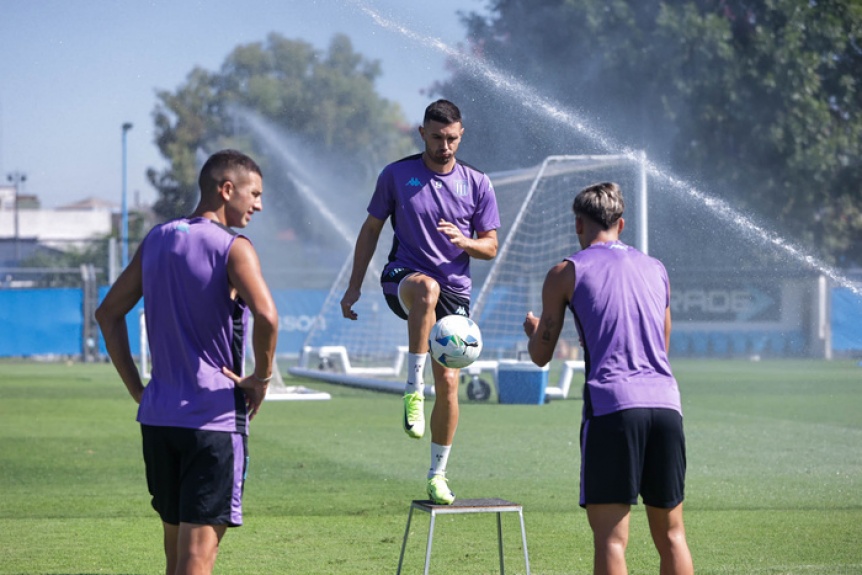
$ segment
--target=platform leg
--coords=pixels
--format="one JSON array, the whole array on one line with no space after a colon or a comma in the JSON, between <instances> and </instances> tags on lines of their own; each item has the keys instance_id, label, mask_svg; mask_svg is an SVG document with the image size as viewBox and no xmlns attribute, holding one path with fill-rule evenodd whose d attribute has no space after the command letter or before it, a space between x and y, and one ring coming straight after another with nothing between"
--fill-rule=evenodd
<instances>
[{"instance_id":1,"label":"platform leg","mask_svg":"<svg viewBox=\"0 0 862 575\"><path fill-rule=\"evenodd\" d=\"M501 512L496 512L497 520L497 524L498 546L500 565L500 574L504 575L504 553L502 539L502 533Z\"/></svg>"},{"instance_id":2,"label":"platform leg","mask_svg":"<svg viewBox=\"0 0 862 575\"><path fill-rule=\"evenodd\" d=\"M522 543L524 552L524 556L526 569L526 575L530 575L530 568L528 555L527 542L524 520L523 515L523 510L518 511L520 522L521 531L522 537Z\"/></svg>"},{"instance_id":3,"label":"platform leg","mask_svg":"<svg viewBox=\"0 0 862 575\"><path fill-rule=\"evenodd\" d=\"M397 575L400 575L402 568L403 560L404 556L410 528L413 511L413 507L411 506L409 513L403 541L398 564Z\"/></svg>"},{"instance_id":4,"label":"platform leg","mask_svg":"<svg viewBox=\"0 0 862 575\"><path fill-rule=\"evenodd\" d=\"M436 514L432 511L430 517L430 521L425 560L424 575L428 575L429 571L430 564L430 560L432 549L433 537L435 522L435 518Z\"/></svg>"}]
</instances>

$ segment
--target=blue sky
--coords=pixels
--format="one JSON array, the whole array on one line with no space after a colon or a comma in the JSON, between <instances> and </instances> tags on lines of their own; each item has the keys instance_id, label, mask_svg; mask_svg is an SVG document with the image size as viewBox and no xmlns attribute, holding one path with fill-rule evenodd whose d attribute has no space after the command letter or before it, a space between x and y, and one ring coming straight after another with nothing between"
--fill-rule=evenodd
<instances>
[{"instance_id":1,"label":"blue sky","mask_svg":"<svg viewBox=\"0 0 862 575\"><path fill-rule=\"evenodd\" d=\"M441 52L375 23L362 6L420 35L437 38L452 46L464 41L465 32L456 12L484 11L485 0L269 0L134 0L0 0L0 183L5 184L8 173L19 170L28 176L21 193L36 194L44 207L55 207L93 196L120 203L122 192L122 124L129 121L135 126L128 133L128 201L154 202L156 194L145 179L146 168L166 166L153 143L152 115L158 90L175 91L195 66L216 71L235 46L263 40L272 32L307 41L323 50L335 33L346 33L363 56L381 61L384 76L377 82L380 95L400 103L409 119L419 121L427 101L420 91L446 76Z\"/></svg>"}]
</instances>

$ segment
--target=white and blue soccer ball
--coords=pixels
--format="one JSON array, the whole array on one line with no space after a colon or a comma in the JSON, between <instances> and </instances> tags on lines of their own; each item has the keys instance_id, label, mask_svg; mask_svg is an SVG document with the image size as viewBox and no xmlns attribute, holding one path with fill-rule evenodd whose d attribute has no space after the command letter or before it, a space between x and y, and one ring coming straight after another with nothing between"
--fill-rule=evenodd
<instances>
[{"instance_id":1,"label":"white and blue soccer ball","mask_svg":"<svg viewBox=\"0 0 862 575\"><path fill-rule=\"evenodd\" d=\"M482 338L480 330L477 324L467 317L453 314L444 317L437 321L432 328L429 339L430 352L431 356L436 362L445 367L460 369L468 366L477 360L482 350Z\"/></svg>"}]
</instances>

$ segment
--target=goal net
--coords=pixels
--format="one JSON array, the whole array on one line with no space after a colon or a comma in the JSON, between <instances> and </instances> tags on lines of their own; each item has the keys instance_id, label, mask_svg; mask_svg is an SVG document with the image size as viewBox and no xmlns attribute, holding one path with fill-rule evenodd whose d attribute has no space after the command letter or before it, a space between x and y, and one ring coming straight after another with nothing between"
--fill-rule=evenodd
<instances>
[{"instance_id":1,"label":"goal net","mask_svg":"<svg viewBox=\"0 0 862 575\"><path fill-rule=\"evenodd\" d=\"M503 207L518 197L517 212L509 218L504 240L474 300L472 314L482 330L484 344L483 359L517 358L527 348L522 326L528 310L539 316L542 306L541 296L544 278L551 267L579 249L575 229L575 219L571 207L576 193L588 185L602 181L616 181L625 190L639 191L637 195L630 193L626 195L630 205L646 192L639 159L628 156L551 156L531 172L513 174L497 178L494 186L506 191L500 202ZM578 341L573 322L566 321L557 351L561 359L572 359L577 355ZM627 235L633 231L641 238L645 225L633 221L627 228ZM642 238L638 243L646 244Z\"/></svg>"},{"instance_id":2,"label":"goal net","mask_svg":"<svg viewBox=\"0 0 862 575\"><path fill-rule=\"evenodd\" d=\"M289 370L292 374L322 379L335 382L394 391L403 388L403 382L396 384L405 361L407 346L406 324L389 309L380 287L380 277L392 239L391 226L386 226L380 235L378 246L363 280L360 299L352 306L358 317L356 321L345 319L341 311L340 302L347 288L352 270L352 252L343 264L303 345L298 365Z\"/></svg>"},{"instance_id":3,"label":"goal net","mask_svg":"<svg viewBox=\"0 0 862 575\"><path fill-rule=\"evenodd\" d=\"M600 181L616 181L627 190L643 190L639 197L645 197L645 182L638 157L618 156L554 156L546 158L540 165L511 171L489 174L497 196L501 219L498 256L490 262L472 260L471 265L474 286L471 314L482 330L484 347L481 360L517 359L526 346L522 325L527 310L539 314L541 306L541 287L548 269L574 251L577 245L571 206L575 193L587 185ZM403 390L400 372L405 363L407 340L406 324L389 310L381 291L379 279L392 238L390 226L386 226L362 286L362 296L354 308L358 315L357 322L342 318L340 301L346 289L352 267L352 253L347 259L331 288L315 324L307 335L298 366L290 369L293 374L384 390ZM577 337L568 321L560 347L566 359L577 353ZM633 222L626 228L639 236L642 226Z\"/></svg>"}]
</instances>

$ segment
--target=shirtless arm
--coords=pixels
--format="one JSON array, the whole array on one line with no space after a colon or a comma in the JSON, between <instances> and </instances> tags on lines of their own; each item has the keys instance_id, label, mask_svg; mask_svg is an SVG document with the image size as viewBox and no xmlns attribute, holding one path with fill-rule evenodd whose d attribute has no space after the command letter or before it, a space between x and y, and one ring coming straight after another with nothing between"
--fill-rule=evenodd
<instances>
[{"instance_id":1,"label":"shirtless arm","mask_svg":"<svg viewBox=\"0 0 862 575\"><path fill-rule=\"evenodd\" d=\"M533 316L532 312L528 312L523 325L525 332L529 339L528 350L532 361L539 366L543 366L550 362L561 333L568 304L574 289L575 273L574 264L564 261L551 268L546 277L542 291L542 311L540 317Z\"/></svg>"},{"instance_id":2,"label":"shirtless arm","mask_svg":"<svg viewBox=\"0 0 862 575\"><path fill-rule=\"evenodd\" d=\"M268 386L265 382L272 374L277 339L278 315L276 307L268 287L262 275L259 259L251 242L241 236L233 242L228 259L228 275L231 286L248 306L253 318L252 346L255 359L255 372L242 379L225 367L223 371L246 393L250 419L256 415L263 401Z\"/></svg>"},{"instance_id":3,"label":"shirtless arm","mask_svg":"<svg viewBox=\"0 0 862 575\"><path fill-rule=\"evenodd\" d=\"M381 220L369 214L360 231L355 245L352 271L348 287L340 303L342 310L343 317L354 320L358 317L352 307L359 299L361 295L361 287L370 262L376 249L380 234L386 221Z\"/></svg>"},{"instance_id":4,"label":"shirtless arm","mask_svg":"<svg viewBox=\"0 0 862 575\"><path fill-rule=\"evenodd\" d=\"M131 352L126 321L126 316L143 296L140 248L117 279L102 302L95 311L95 316L105 341L106 349L118 374L136 403L140 403L145 388Z\"/></svg>"}]
</instances>

